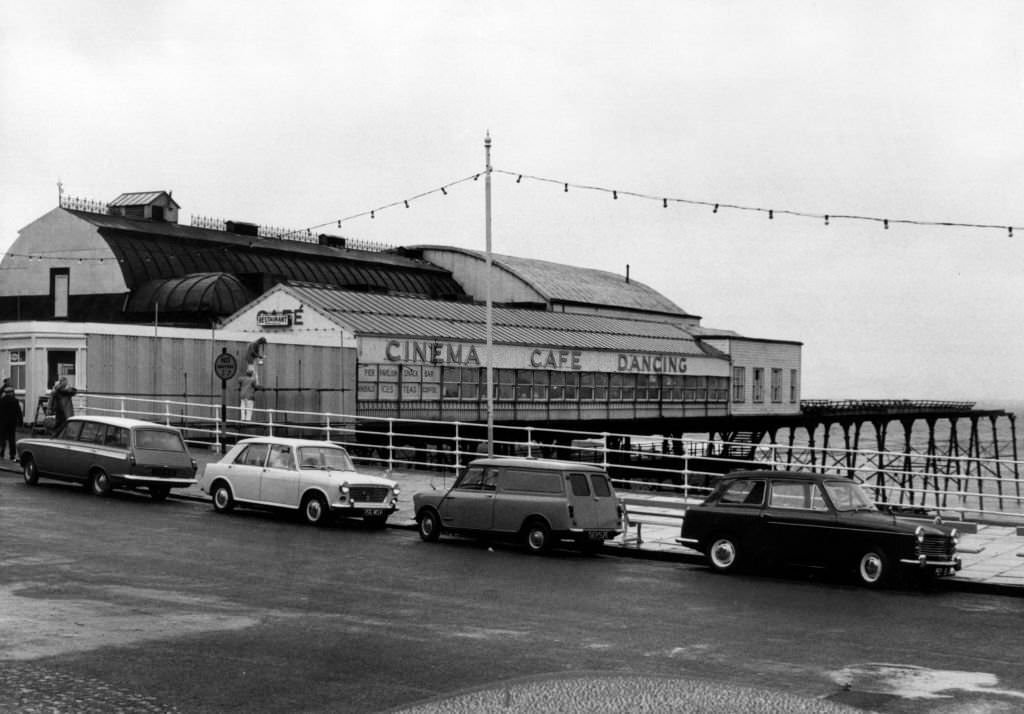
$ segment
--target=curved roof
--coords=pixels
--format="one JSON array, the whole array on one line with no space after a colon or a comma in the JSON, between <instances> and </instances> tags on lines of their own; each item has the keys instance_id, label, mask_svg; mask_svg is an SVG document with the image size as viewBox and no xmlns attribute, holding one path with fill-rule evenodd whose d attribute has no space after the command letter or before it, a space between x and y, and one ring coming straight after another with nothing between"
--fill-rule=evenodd
<instances>
[{"instance_id":1,"label":"curved roof","mask_svg":"<svg viewBox=\"0 0 1024 714\"><path fill-rule=\"evenodd\" d=\"M156 305L161 313L199 313L219 315L233 314L254 298L237 278L226 273L212 272L187 275L177 278L150 280L132 291L125 303L124 313L151 313Z\"/></svg>"},{"instance_id":2,"label":"curved roof","mask_svg":"<svg viewBox=\"0 0 1024 714\"><path fill-rule=\"evenodd\" d=\"M126 285L132 290L152 280L169 279L200 273L254 274L282 280L296 280L352 289L419 295L436 298L463 299L466 294L448 272L423 261L393 254L351 250L303 242L250 236L159 221L140 220L76 211L67 211L97 227L119 263Z\"/></svg>"},{"instance_id":3,"label":"curved roof","mask_svg":"<svg viewBox=\"0 0 1024 714\"><path fill-rule=\"evenodd\" d=\"M494 308L492 312L493 337L496 342L504 344L647 352L661 352L721 357L723 353L709 349L671 318L641 319L514 308ZM415 336L436 340L483 341L485 332L486 307L475 303L444 302L417 298L377 295L329 289L319 286L288 284L280 287L321 311L360 335Z\"/></svg>"},{"instance_id":4,"label":"curved roof","mask_svg":"<svg viewBox=\"0 0 1024 714\"><path fill-rule=\"evenodd\" d=\"M492 262L529 286L549 303L565 303L585 305L597 305L677 316L691 315L667 298L645 284L611 272L534 259L505 255L492 254ZM419 250L446 251L460 253L485 261L486 254L479 251L443 246L415 246Z\"/></svg>"}]
</instances>

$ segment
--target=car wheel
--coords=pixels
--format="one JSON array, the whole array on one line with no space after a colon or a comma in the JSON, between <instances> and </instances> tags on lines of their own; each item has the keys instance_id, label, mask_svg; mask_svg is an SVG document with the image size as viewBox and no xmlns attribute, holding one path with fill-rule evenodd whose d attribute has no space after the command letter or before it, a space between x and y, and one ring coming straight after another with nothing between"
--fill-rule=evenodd
<instances>
[{"instance_id":1,"label":"car wheel","mask_svg":"<svg viewBox=\"0 0 1024 714\"><path fill-rule=\"evenodd\" d=\"M316 526L322 526L327 523L329 511L328 506L324 498L317 494L309 495L303 502L302 507L302 513L305 520L308 524Z\"/></svg>"},{"instance_id":2,"label":"car wheel","mask_svg":"<svg viewBox=\"0 0 1024 714\"><path fill-rule=\"evenodd\" d=\"M170 488L167 486L150 486L149 491L151 498L155 501L162 501L166 499L170 492Z\"/></svg>"},{"instance_id":3,"label":"car wheel","mask_svg":"<svg viewBox=\"0 0 1024 714\"><path fill-rule=\"evenodd\" d=\"M34 459L30 456L22 456L22 468L24 481L26 485L32 486L38 484L39 474Z\"/></svg>"},{"instance_id":4,"label":"car wheel","mask_svg":"<svg viewBox=\"0 0 1024 714\"><path fill-rule=\"evenodd\" d=\"M707 550L707 558L712 568L716 571L722 573L734 572L738 567L740 560L740 552L734 538L722 535L712 539Z\"/></svg>"},{"instance_id":5,"label":"car wheel","mask_svg":"<svg viewBox=\"0 0 1024 714\"><path fill-rule=\"evenodd\" d=\"M108 496L112 490L112 484L109 475L101 469L98 469L92 473L90 481L92 492L96 495L102 497Z\"/></svg>"},{"instance_id":6,"label":"car wheel","mask_svg":"<svg viewBox=\"0 0 1024 714\"><path fill-rule=\"evenodd\" d=\"M235 504L230 486L223 482L219 482L214 488L212 495L212 503L215 511L221 513L227 513L233 510Z\"/></svg>"},{"instance_id":7,"label":"car wheel","mask_svg":"<svg viewBox=\"0 0 1024 714\"><path fill-rule=\"evenodd\" d=\"M441 527L439 515L435 510L428 508L420 512L418 519L418 528L419 534L422 540L428 542L437 542L441 533Z\"/></svg>"},{"instance_id":8,"label":"car wheel","mask_svg":"<svg viewBox=\"0 0 1024 714\"><path fill-rule=\"evenodd\" d=\"M529 552L539 554L550 550L552 538L549 526L544 521L538 520L533 520L526 525L525 532L525 542Z\"/></svg>"},{"instance_id":9,"label":"car wheel","mask_svg":"<svg viewBox=\"0 0 1024 714\"><path fill-rule=\"evenodd\" d=\"M888 557L882 549L872 548L862 554L857 564L857 577L861 584L870 587L879 587L887 583L890 578Z\"/></svg>"}]
</instances>

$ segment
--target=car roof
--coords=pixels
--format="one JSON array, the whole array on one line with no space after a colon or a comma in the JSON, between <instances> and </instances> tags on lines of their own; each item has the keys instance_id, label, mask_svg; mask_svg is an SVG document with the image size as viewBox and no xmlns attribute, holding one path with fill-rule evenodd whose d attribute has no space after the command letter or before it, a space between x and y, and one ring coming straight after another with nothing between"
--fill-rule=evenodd
<instances>
[{"instance_id":1,"label":"car roof","mask_svg":"<svg viewBox=\"0 0 1024 714\"><path fill-rule=\"evenodd\" d=\"M87 421L111 425L128 428L137 427L153 427L161 429L172 430L177 431L178 428L158 423L149 421L130 418L104 415L79 415L68 418L68 421Z\"/></svg>"},{"instance_id":2,"label":"car roof","mask_svg":"<svg viewBox=\"0 0 1024 714\"><path fill-rule=\"evenodd\" d=\"M786 471L776 471L765 469L760 470L752 470L734 471L720 477L727 480L757 478L764 478L809 481L834 480L850 480L845 477L837 474L824 474L812 472Z\"/></svg>"},{"instance_id":3,"label":"car roof","mask_svg":"<svg viewBox=\"0 0 1024 714\"><path fill-rule=\"evenodd\" d=\"M237 441L238 444L262 443L277 444L295 446L328 446L336 448L345 448L339 444L324 440L314 440L288 437L268 436L259 436L257 437L250 437Z\"/></svg>"},{"instance_id":4,"label":"car roof","mask_svg":"<svg viewBox=\"0 0 1024 714\"><path fill-rule=\"evenodd\" d=\"M470 462L470 465L503 466L510 466L530 468L543 468L564 470L569 469L578 470L582 469L604 471L601 465L572 461L526 457L486 457L476 459Z\"/></svg>"}]
</instances>

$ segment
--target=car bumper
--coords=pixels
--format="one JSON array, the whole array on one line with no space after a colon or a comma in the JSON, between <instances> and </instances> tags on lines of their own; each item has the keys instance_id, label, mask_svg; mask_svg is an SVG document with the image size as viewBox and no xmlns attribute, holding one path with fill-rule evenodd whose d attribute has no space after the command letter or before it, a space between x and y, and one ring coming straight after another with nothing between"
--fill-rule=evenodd
<instances>
[{"instance_id":1,"label":"car bumper","mask_svg":"<svg viewBox=\"0 0 1024 714\"><path fill-rule=\"evenodd\" d=\"M129 474L121 474L112 476L115 480L124 482L133 486L163 486L173 488L183 488L195 485L199 480L195 478L185 478L142 476Z\"/></svg>"},{"instance_id":2,"label":"car bumper","mask_svg":"<svg viewBox=\"0 0 1024 714\"><path fill-rule=\"evenodd\" d=\"M942 559L929 558L925 556L920 556L916 558L904 558L899 561L902 564L916 566L922 568L938 568L943 569L947 568L957 572L963 567L960 558Z\"/></svg>"}]
</instances>

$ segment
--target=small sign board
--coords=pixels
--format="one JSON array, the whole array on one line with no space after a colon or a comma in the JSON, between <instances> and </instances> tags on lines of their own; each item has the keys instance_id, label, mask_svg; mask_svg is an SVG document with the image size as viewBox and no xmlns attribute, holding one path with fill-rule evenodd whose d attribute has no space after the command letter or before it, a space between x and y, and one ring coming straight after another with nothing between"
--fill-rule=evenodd
<instances>
[{"instance_id":1,"label":"small sign board","mask_svg":"<svg viewBox=\"0 0 1024 714\"><path fill-rule=\"evenodd\" d=\"M235 375L237 371L237 362L235 356L225 351L220 354L215 358L214 365L214 371L217 377L224 381L232 379Z\"/></svg>"}]
</instances>

